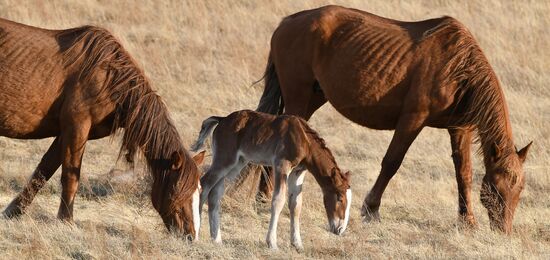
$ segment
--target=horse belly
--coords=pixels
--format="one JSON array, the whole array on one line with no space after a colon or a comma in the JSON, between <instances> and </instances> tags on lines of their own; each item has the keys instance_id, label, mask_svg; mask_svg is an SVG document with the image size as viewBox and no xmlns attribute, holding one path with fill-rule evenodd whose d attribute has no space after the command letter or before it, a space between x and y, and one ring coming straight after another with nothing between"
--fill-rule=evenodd
<instances>
[{"instance_id":1,"label":"horse belly","mask_svg":"<svg viewBox=\"0 0 550 260\"><path fill-rule=\"evenodd\" d=\"M380 130L394 130L399 118L399 114L400 108L395 107L373 106L355 106L353 107L347 107L338 109L335 109L345 117L357 124L373 129Z\"/></svg>"},{"instance_id":2,"label":"horse belly","mask_svg":"<svg viewBox=\"0 0 550 260\"><path fill-rule=\"evenodd\" d=\"M59 121L53 118L43 117L27 114L15 114L7 115L4 113L0 113L0 136L3 136L11 138L24 139L38 139L57 136L60 130L59 127Z\"/></svg>"}]
</instances>

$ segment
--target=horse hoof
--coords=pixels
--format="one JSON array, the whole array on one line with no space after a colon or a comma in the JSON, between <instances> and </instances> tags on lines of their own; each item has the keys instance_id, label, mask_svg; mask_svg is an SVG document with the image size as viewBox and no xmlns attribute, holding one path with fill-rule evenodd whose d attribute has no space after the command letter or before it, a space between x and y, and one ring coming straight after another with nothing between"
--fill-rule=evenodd
<instances>
[{"instance_id":1,"label":"horse hoof","mask_svg":"<svg viewBox=\"0 0 550 260\"><path fill-rule=\"evenodd\" d=\"M473 230L478 228L478 226L477 221L476 221L474 216L472 215L468 215L470 216L459 216L459 229L466 230Z\"/></svg>"},{"instance_id":2,"label":"horse hoof","mask_svg":"<svg viewBox=\"0 0 550 260\"><path fill-rule=\"evenodd\" d=\"M270 197L265 194L261 192L258 192L256 195L256 201L257 203L266 204L270 202Z\"/></svg>"},{"instance_id":3,"label":"horse hoof","mask_svg":"<svg viewBox=\"0 0 550 260\"><path fill-rule=\"evenodd\" d=\"M269 249L274 250L274 251L278 250L278 247L276 243L272 243L268 241L267 244Z\"/></svg>"},{"instance_id":4,"label":"horse hoof","mask_svg":"<svg viewBox=\"0 0 550 260\"><path fill-rule=\"evenodd\" d=\"M2 215L6 218L15 218L20 216L23 214L23 210L19 207L15 205L11 204L9 204L3 212Z\"/></svg>"},{"instance_id":5,"label":"horse hoof","mask_svg":"<svg viewBox=\"0 0 550 260\"><path fill-rule=\"evenodd\" d=\"M364 217L363 222L366 223L376 222L380 222L380 216L378 210L374 211L368 210L362 215Z\"/></svg>"},{"instance_id":6,"label":"horse hoof","mask_svg":"<svg viewBox=\"0 0 550 260\"><path fill-rule=\"evenodd\" d=\"M73 218L70 216L64 216L58 215L58 219L65 224L74 224Z\"/></svg>"},{"instance_id":7,"label":"horse hoof","mask_svg":"<svg viewBox=\"0 0 550 260\"><path fill-rule=\"evenodd\" d=\"M304 251L304 250L303 246L301 242L295 242L291 244L295 247L295 249L298 251L296 252L300 252L300 253Z\"/></svg>"}]
</instances>

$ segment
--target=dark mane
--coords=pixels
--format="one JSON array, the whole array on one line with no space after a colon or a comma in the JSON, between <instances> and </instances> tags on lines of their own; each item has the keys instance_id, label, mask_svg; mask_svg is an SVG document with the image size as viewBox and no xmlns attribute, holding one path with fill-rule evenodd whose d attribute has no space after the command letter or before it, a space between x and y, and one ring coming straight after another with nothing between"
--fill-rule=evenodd
<instances>
[{"instance_id":1,"label":"dark mane","mask_svg":"<svg viewBox=\"0 0 550 260\"><path fill-rule=\"evenodd\" d=\"M176 193L181 195L176 200L184 200L190 197L194 191L190 186L195 184L194 179L198 179L200 174L191 157L187 152L162 100L151 88L148 80L142 71L116 38L111 35L106 29L90 26L86 26L65 31L59 34L57 38L70 37L74 38L71 44L65 48L61 45L66 66L78 66L79 72L77 80L83 82L94 80L97 72L106 73L106 80L97 95L98 102L113 102L116 106L111 134L115 133L118 128L124 128L120 153L126 152L126 159L133 164L134 155L141 150L147 161L147 165L155 180L153 185L165 185L164 180L169 173L172 154L176 152L184 153L183 173L174 188Z\"/></svg>"},{"instance_id":2,"label":"dark mane","mask_svg":"<svg viewBox=\"0 0 550 260\"><path fill-rule=\"evenodd\" d=\"M460 127L472 125L476 127L478 131L478 140L482 141L482 150L491 149L491 144L496 144L506 148L510 145L508 134L507 110L503 93L495 73L478 44L469 31L461 24L453 19L444 24L444 28L438 28L437 32L431 33L436 35L443 33L440 37L447 39L446 46L452 55L442 72L442 86L455 83L459 84L460 97L465 102L457 102L465 104L465 113L463 117L456 127ZM504 149L504 151L515 151L512 149Z\"/></svg>"}]
</instances>

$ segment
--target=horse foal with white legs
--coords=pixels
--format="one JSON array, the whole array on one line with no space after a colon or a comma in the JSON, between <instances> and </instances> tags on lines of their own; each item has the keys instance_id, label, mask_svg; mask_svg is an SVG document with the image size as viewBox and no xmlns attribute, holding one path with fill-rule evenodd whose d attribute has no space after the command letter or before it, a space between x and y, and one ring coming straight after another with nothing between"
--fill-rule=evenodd
<instances>
[{"instance_id":1,"label":"horse foal with white legs","mask_svg":"<svg viewBox=\"0 0 550 260\"><path fill-rule=\"evenodd\" d=\"M225 180L234 180L248 163L253 163L273 167L275 171L274 191L272 199L271 218L266 240L270 248L277 249L277 224L286 199L287 191L289 203L292 245L299 249L303 248L300 233L300 218L302 199L302 190L305 170L310 171L322 189L325 208L331 232L340 235L345 231L349 218L349 208L351 204L350 176L349 172L342 172L338 166L331 152L326 146L323 139L299 117L286 115L278 116L247 110L233 112L226 117L210 117L204 121L197 142L193 145L192 150L198 150L202 148L206 139L212 132L212 145L213 161L211 167L201 179L202 190L200 198L200 209L207 200L211 239L216 242L221 243L220 223L220 200L223 195Z\"/></svg>"}]
</instances>

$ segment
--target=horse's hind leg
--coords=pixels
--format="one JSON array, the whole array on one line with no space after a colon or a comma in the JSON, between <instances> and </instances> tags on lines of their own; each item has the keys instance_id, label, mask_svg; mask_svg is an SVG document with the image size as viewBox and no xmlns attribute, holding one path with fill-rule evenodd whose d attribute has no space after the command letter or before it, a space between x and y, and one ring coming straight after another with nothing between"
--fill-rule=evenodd
<instances>
[{"instance_id":1,"label":"horse's hind leg","mask_svg":"<svg viewBox=\"0 0 550 260\"><path fill-rule=\"evenodd\" d=\"M208 210L210 231L210 235L212 240L216 243L222 243L220 225L221 196L223 196L225 188L224 183L224 179L217 182L208 195Z\"/></svg>"},{"instance_id":2,"label":"horse's hind leg","mask_svg":"<svg viewBox=\"0 0 550 260\"><path fill-rule=\"evenodd\" d=\"M62 188L61 201L58 213L58 218L65 221L72 222L73 216L73 208L75 196L78 188L82 158L86 142L88 139L91 123L85 119L80 118L78 119L69 119L65 121L66 127L62 130L61 139L62 169L62 175L61 180Z\"/></svg>"},{"instance_id":3,"label":"horse's hind leg","mask_svg":"<svg viewBox=\"0 0 550 260\"><path fill-rule=\"evenodd\" d=\"M222 171L218 174L223 175L222 178L217 181L213 188L211 188L208 194L208 209L209 219L210 233L212 240L216 243L221 243L222 241L221 237L220 222L221 200L224 194L225 188L225 180L231 180L235 178L246 164L243 160L239 160L237 164L228 171Z\"/></svg>"},{"instance_id":4,"label":"horse's hind leg","mask_svg":"<svg viewBox=\"0 0 550 260\"><path fill-rule=\"evenodd\" d=\"M460 220L468 227L475 227L477 226L473 211L471 200L472 171L471 164L471 150L472 134L471 130L455 129L449 129L452 151L452 156L455 168L458 190L458 199Z\"/></svg>"},{"instance_id":5,"label":"horse's hind leg","mask_svg":"<svg viewBox=\"0 0 550 260\"><path fill-rule=\"evenodd\" d=\"M379 208L382 195L390 180L398 170L408 149L423 127L424 122L427 115L426 113L408 113L401 116L388 149L383 159L381 171L372 189L366 197L362 208L361 215L366 217L365 221L379 220Z\"/></svg>"},{"instance_id":6,"label":"horse's hind leg","mask_svg":"<svg viewBox=\"0 0 550 260\"><path fill-rule=\"evenodd\" d=\"M37 193L51 177L59 167L61 165L60 138L56 138L50 146L48 150L44 155L27 184L24 188L18 195L6 208L3 213L6 217L16 217L22 214L32 201Z\"/></svg>"}]
</instances>

